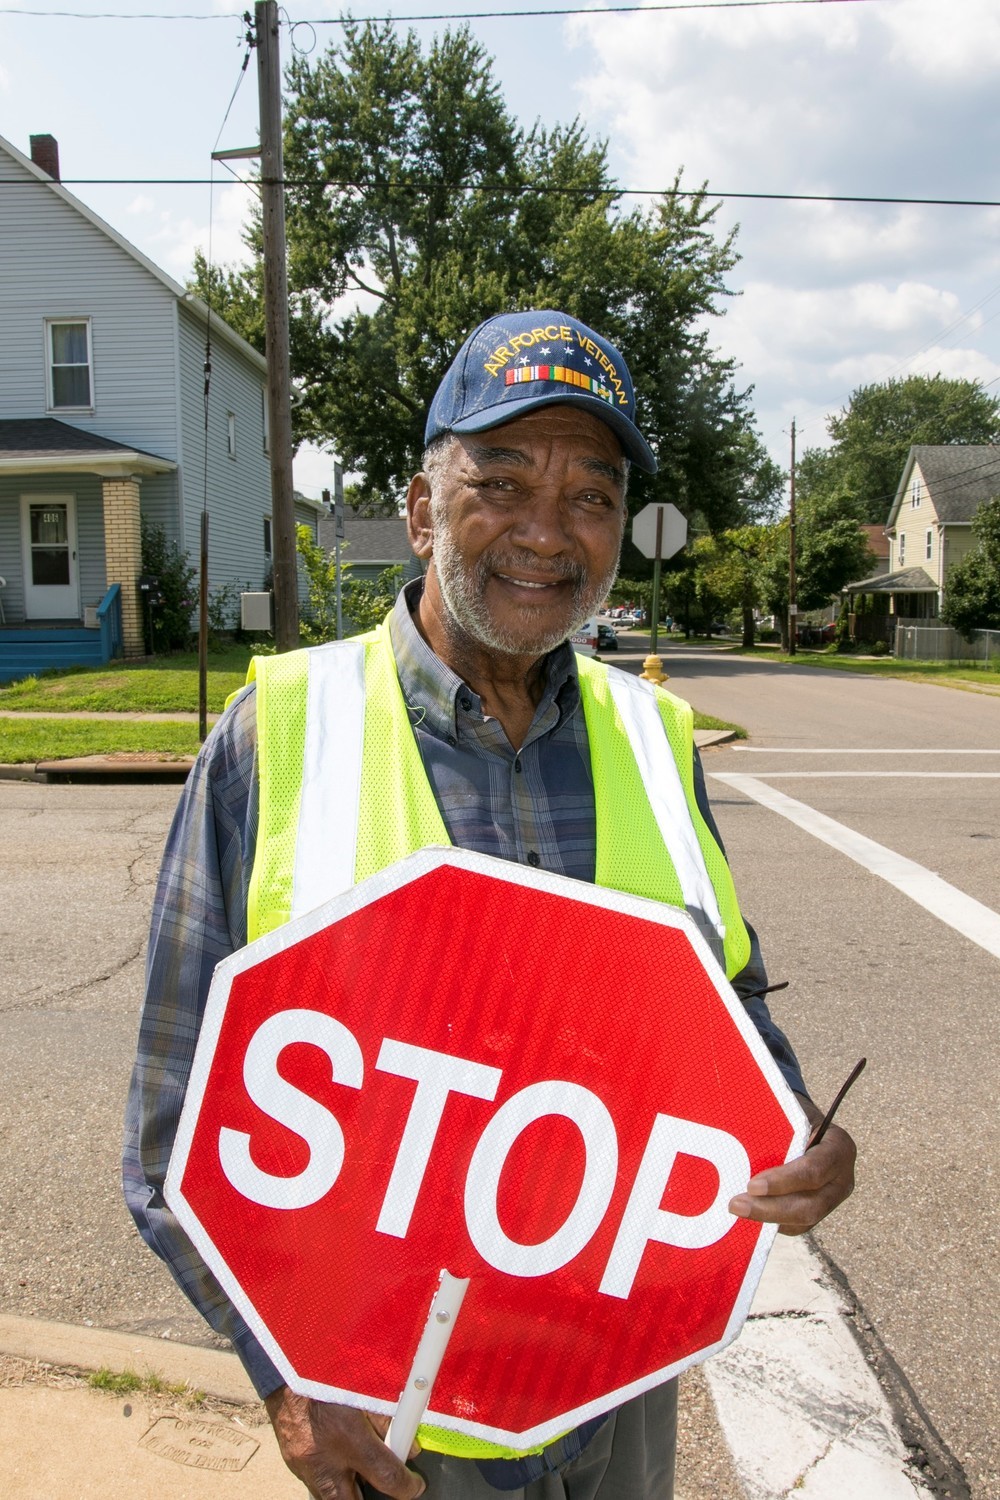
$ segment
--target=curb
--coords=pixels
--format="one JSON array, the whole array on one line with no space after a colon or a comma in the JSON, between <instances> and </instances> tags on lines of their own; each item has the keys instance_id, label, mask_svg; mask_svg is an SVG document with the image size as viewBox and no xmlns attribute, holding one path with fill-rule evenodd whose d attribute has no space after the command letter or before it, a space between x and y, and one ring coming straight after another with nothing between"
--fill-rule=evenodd
<instances>
[{"instance_id":1,"label":"curb","mask_svg":"<svg viewBox=\"0 0 1000 1500\"><path fill-rule=\"evenodd\" d=\"M259 1399L236 1354L140 1335L0 1314L0 1353L65 1368L94 1371L107 1368L117 1372L129 1370L140 1376L154 1375L173 1385L185 1385L221 1400L240 1404L259 1403Z\"/></svg>"},{"instance_id":2,"label":"curb","mask_svg":"<svg viewBox=\"0 0 1000 1500\"><path fill-rule=\"evenodd\" d=\"M914 1456L902 1437L890 1404L853 1335L848 1320L851 1309L836 1290L817 1251L804 1239L777 1235L746 1324L738 1340L703 1366L723 1432L748 1500L843 1500L848 1496L874 1500L927 1500L928 1490L913 1471Z\"/></svg>"},{"instance_id":3,"label":"curb","mask_svg":"<svg viewBox=\"0 0 1000 1500\"><path fill-rule=\"evenodd\" d=\"M890 1405L848 1325L849 1307L836 1289L819 1254L805 1240L777 1236L744 1330L733 1344L703 1365L722 1431L747 1500L844 1500L845 1495L872 1500L927 1500L928 1490L913 1471L914 1455L903 1440ZM231 1403L258 1403L258 1399L236 1355L145 1336L0 1314L0 1353L71 1369L132 1371L190 1387Z\"/></svg>"}]
</instances>

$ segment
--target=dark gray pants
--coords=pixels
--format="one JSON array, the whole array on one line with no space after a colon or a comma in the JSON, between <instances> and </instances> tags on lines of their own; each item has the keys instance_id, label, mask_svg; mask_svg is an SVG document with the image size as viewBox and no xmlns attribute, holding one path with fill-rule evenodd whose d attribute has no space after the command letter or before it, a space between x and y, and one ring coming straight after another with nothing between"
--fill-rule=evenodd
<instances>
[{"instance_id":1,"label":"dark gray pants","mask_svg":"<svg viewBox=\"0 0 1000 1500\"><path fill-rule=\"evenodd\" d=\"M421 1454L413 1465L427 1480L427 1500L673 1500L676 1444L677 1382L671 1381L625 1404L602 1426L579 1456L521 1489L500 1492L487 1483L473 1461L426 1452ZM377 1500L376 1493L362 1485L363 1494L370 1500Z\"/></svg>"}]
</instances>

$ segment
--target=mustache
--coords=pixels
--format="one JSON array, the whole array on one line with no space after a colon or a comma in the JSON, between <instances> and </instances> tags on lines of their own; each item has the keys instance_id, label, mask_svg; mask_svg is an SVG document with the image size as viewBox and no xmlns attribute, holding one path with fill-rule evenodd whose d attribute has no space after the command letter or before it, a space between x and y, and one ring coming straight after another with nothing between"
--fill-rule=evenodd
<instances>
[{"instance_id":1,"label":"mustache","mask_svg":"<svg viewBox=\"0 0 1000 1500\"><path fill-rule=\"evenodd\" d=\"M529 577L541 573L548 579L572 582L577 587L585 581L586 574L582 566L567 559L555 557L547 559L542 565L539 558L531 552L520 553L512 552L487 552L479 559L479 569L483 579L489 572L502 572L517 576L523 573Z\"/></svg>"}]
</instances>

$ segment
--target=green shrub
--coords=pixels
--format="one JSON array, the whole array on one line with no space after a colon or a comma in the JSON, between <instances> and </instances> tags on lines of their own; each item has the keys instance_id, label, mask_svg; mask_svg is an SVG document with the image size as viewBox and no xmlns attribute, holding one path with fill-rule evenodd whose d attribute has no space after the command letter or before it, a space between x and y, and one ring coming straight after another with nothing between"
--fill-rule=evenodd
<instances>
[{"instance_id":1,"label":"green shrub","mask_svg":"<svg viewBox=\"0 0 1000 1500\"><path fill-rule=\"evenodd\" d=\"M196 607L198 595L196 569L174 541L168 540L164 527L143 520L141 527L141 569L143 574L153 576L158 580L159 602L143 610L146 649L149 654L189 647L192 637L192 614Z\"/></svg>"},{"instance_id":2,"label":"green shrub","mask_svg":"<svg viewBox=\"0 0 1000 1500\"><path fill-rule=\"evenodd\" d=\"M870 649L872 655L881 657L889 653L889 644L884 640L879 639L873 642Z\"/></svg>"}]
</instances>

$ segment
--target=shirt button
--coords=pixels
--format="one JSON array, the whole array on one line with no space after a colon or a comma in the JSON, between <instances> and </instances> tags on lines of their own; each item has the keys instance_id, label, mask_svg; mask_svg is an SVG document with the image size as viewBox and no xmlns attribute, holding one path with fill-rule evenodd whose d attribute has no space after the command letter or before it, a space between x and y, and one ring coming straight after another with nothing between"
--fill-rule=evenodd
<instances>
[{"instance_id":1,"label":"shirt button","mask_svg":"<svg viewBox=\"0 0 1000 1500\"><path fill-rule=\"evenodd\" d=\"M447 737L447 741L448 745L453 747L457 745L457 739L454 735L450 734Z\"/></svg>"},{"instance_id":2,"label":"shirt button","mask_svg":"<svg viewBox=\"0 0 1000 1500\"><path fill-rule=\"evenodd\" d=\"M527 860L530 865L537 868L540 864L540 856L536 851L532 850L527 853Z\"/></svg>"},{"instance_id":3,"label":"shirt button","mask_svg":"<svg viewBox=\"0 0 1000 1500\"><path fill-rule=\"evenodd\" d=\"M471 710L472 706L472 700L467 696L462 696L459 700L459 705L462 710L467 712Z\"/></svg>"},{"instance_id":4,"label":"shirt button","mask_svg":"<svg viewBox=\"0 0 1000 1500\"><path fill-rule=\"evenodd\" d=\"M514 761L514 771L518 773L522 772L522 767L520 757L516 757Z\"/></svg>"}]
</instances>

